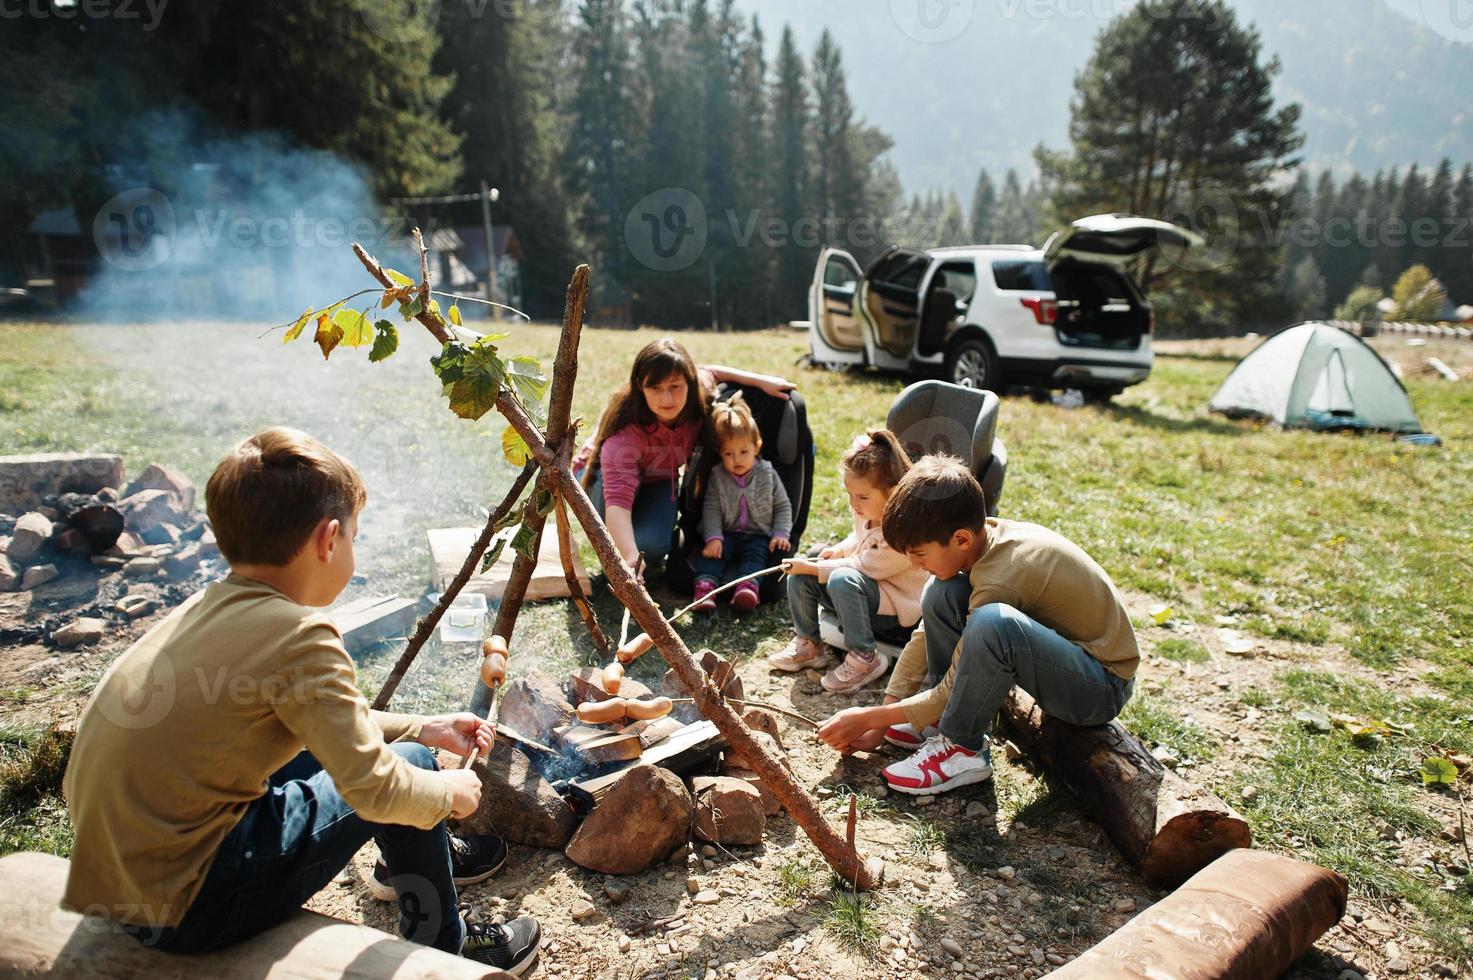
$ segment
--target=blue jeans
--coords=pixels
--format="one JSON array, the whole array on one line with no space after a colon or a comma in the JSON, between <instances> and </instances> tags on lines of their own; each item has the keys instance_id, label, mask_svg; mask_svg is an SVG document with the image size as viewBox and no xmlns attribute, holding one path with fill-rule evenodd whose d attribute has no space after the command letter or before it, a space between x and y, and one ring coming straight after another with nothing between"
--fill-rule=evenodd
<instances>
[{"instance_id":1,"label":"blue jeans","mask_svg":"<svg viewBox=\"0 0 1473 980\"><path fill-rule=\"evenodd\" d=\"M706 558L699 550L692 552L689 560L697 580L705 578L723 584L762 570L767 567L770 554L770 535L731 531L724 533L722 555L718 558Z\"/></svg>"},{"instance_id":2,"label":"blue jeans","mask_svg":"<svg viewBox=\"0 0 1473 980\"><path fill-rule=\"evenodd\" d=\"M230 946L257 935L288 919L311 897L331 882L370 838L377 840L398 896L402 937L458 955L464 938L453 881L448 836L443 822L431 829L369 823L357 815L339 795L333 781L313 756L304 751L271 777L266 795L253 802L219 847L200 890L178 926L162 928L124 926L141 944L176 953L202 953ZM420 769L439 769L433 751L416 743L394 743L390 749Z\"/></svg>"},{"instance_id":3,"label":"blue jeans","mask_svg":"<svg viewBox=\"0 0 1473 980\"><path fill-rule=\"evenodd\" d=\"M899 621L895 616L878 614L881 598L878 584L856 568L840 567L831 571L827 583L820 583L816 575L788 575L787 582L789 603L797 634L801 637L815 641L820 640L819 603L835 611L840 622L846 649L864 654L873 653L876 647L875 631L893 629L899 626Z\"/></svg>"},{"instance_id":4,"label":"blue jeans","mask_svg":"<svg viewBox=\"0 0 1473 980\"><path fill-rule=\"evenodd\" d=\"M671 482L663 481L642 484L636 495L631 511L632 524L637 548L645 557L647 565L663 563L667 557L673 532L678 516L678 509ZM605 505L601 472L589 487L588 495L602 519L605 515Z\"/></svg>"},{"instance_id":5,"label":"blue jeans","mask_svg":"<svg viewBox=\"0 0 1473 980\"><path fill-rule=\"evenodd\" d=\"M941 733L960 745L975 750L982 748L989 728L1014 684L1029 694L1049 716L1083 727L1104 724L1116 717L1133 694L1133 681L1117 677L1078 645L1011 606L1000 603L969 609L971 585L966 574L945 581L929 580L922 601L927 660L926 687L934 687L944 679L960 642L953 688L938 726Z\"/></svg>"}]
</instances>

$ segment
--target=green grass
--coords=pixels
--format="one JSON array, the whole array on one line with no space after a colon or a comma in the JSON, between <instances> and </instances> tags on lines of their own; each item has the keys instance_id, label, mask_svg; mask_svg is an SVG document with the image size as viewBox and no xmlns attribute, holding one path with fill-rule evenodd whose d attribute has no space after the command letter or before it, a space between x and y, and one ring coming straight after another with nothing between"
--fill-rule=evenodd
<instances>
[{"instance_id":1,"label":"green grass","mask_svg":"<svg viewBox=\"0 0 1473 980\"><path fill-rule=\"evenodd\" d=\"M817 874L812 867L795 860L782 863L776 869L782 891L779 897L779 905L792 906L811 889L817 879Z\"/></svg>"},{"instance_id":2,"label":"green grass","mask_svg":"<svg viewBox=\"0 0 1473 980\"><path fill-rule=\"evenodd\" d=\"M1201 626L1230 613L1247 633L1300 646L1312 657L1349 654L1369 681L1325 674L1288 675L1237 694L1274 738L1272 760L1226 776L1234 788L1255 784L1261 793L1246 809L1260 846L1305 854L1349 875L1357 894L1406 901L1421 910L1439 947L1456 952L1470 941L1452 924L1469 921L1467 900L1388 862L1379 828L1391 823L1438 853L1448 850L1429 823L1437 801L1412 777L1422 749L1401 741L1367 745L1344 734L1316 735L1291 721L1301 706L1407 721L1421 739L1461 752L1473 751L1473 602L1473 524L1466 517L1473 480L1473 387L1412 376L1406 383L1425 426L1447 441L1442 449L1410 448L1383 438L1284 432L1210 416L1204 406L1233 365L1232 359L1162 355L1148 380L1106 407L1069 410L1019 397L1004 398L998 427L1011 456L1001 508L1005 517L1044 523L1080 544L1126 592L1141 592ZM0 323L0 453L76 450L120 451L131 474L155 460L175 466L202 485L215 461L237 440L268 423L300 426L347 453L364 472L370 495L357 551L364 581L347 594L422 594L426 580L426 528L480 522L515 475L499 454L500 422L467 423L450 416L426 362L434 347L423 334L405 330L399 355L378 366L345 349L326 364L309 344L284 346L252 325L116 326ZM807 543L838 539L850 528L836 461L855 433L878 424L907 379L866 373L833 373L794 366L807 345L799 333L681 334L697 360L785 374L802 386L819 452ZM514 672L596 662L597 655L565 603L528 604L518 626ZM589 330L584 334L574 415L595 420L608 392L625 378L633 352L659 333ZM402 710L441 710L463 704L476 653L431 642L393 703ZM742 660L758 655L789 628L782 609L768 608L737 622L724 612L681 627L689 644ZM1139 687L1125 719L1138 733L1198 759L1210 759L1216 735L1182 722L1168 693L1152 699ZM66 851L64 812L52 793L6 804L0 848L37 846ZM995 790L1002 826L1022 815L1036 826L1061 799L1035 778L1003 767ZM947 841L948 852L980 867L1011 863L996 834L966 833ZM558 334L548 326L517 326L503 348L550 362ZM1203 639L1160 634L1159 655L1191 665L1204 662ZM397 651L391 643L359 661L364 690L376 690ZM1406 697L1384 671L1404 667L1447 699ZM605 627L617 630L618 606L603 592L594 602ZM631 673L657 686L662 665L647 656ZM0 694L0 710L20 708L27 691ZM861 793L866 811L888 805ZM7 759L30 750L7 742ZM676 598L655 593L668 610Z\"/></svg>"},{"instance_id":3,"label":"green grass","mask_svg":"<svg viewBox=\"0 0 1473 980\"><path fill-rule=\"evenodd\" d=\"M844 888L837 888L831 896L823 918L824 928L831 933L841 946L860 953L873 953L877 948L881 930L878 921L878 910L873 898L867 893L849 891Z\"/></svg>"},{"instance_id":4,"label":"green grass","mask_svg":"<svg viewBox=\"0 0 1473 980\"><path fill-rule=\"evenodd\" d=\"M935 823L912 815L907 815L912 822L907 848L910 853L922 856L928 856L934 851L945 848L947 840L947 832Z\"/></svg>"},{"instance_id":5,"label":"green grass","mask_svg":"<svg viewBox=\"0 0 1473 980\"><path fill-rule=\"evenodd\" d=\"M60 790L70 744L67 737L51 730L3 723L0 727L0 854L23 850L36 850L68 856L71 848L72 832Z\"/></svg>"}]
</instances>

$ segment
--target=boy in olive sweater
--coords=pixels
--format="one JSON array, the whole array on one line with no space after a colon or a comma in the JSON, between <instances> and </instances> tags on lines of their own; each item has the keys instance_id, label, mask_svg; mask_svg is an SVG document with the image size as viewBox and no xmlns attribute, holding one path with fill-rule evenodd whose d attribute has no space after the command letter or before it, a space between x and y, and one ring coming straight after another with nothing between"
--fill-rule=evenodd
<instances>
[{"instance_id":1,"label":"boy in olive sweater","mask_svg":"<svg viewBox=\"0 0 1473 980\"><path fill-rule=\"evenodd\" d=\"M491 726L473 713L425 717L370 711L334 621L319 610L337 598L355 570L353 543L366 492L350 463L304 433L275 427L245 440L218 465L206 487L209 518L231 573L188 599L122 654L101 679L81 717L62 786L76 833L63 905L76 911L114 919L143 944L175 953L203 953L245 940L286 919L333 879L371 837L382 855L369 886L378 896L399 899L401 932L406 938L518 974L532 964L541 933L529 915L497 926L466 925L458 913L456 885L482 880L501 868L507 849L498 836L451 837L444 820L474 813L482 791L479 776L471 770L440 771L433 749L477 754L491 745Z\"/></svg>"},{"instance_id":2,"label":"boy in olive sweater","mask_svg":"<svg viewBox=\"0 0 1473 980\"><path fill-rule=\"evenodd\" d=\"M1078 546L1042 526L987 517L983 490L961 461L941 456L924 458L905 475L886 505L882 529L892 548L907 553L932 575L922 598L922 621L900 657L882 705L847 709L826 720L819 733L826 743L840 752L874 749L883 741L918 750L910 757L883 770L891 789L913 795L932 795L991 778L987 731L1014 684L1028 692L1049 715L1082 726L1102 724L1117 716L1131 696L1140 654L1122 599L1104 570Z\"/></svg>"}]
</instances>

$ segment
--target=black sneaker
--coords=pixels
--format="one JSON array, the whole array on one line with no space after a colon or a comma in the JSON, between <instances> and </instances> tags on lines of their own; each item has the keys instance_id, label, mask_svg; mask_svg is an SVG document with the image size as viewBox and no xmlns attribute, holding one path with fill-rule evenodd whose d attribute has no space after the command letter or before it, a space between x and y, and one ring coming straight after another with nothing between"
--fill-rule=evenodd
<instances>
[{"instance_id":1,"label":"black sneaker","mask_svg":"<svg viewBox=\"0 0 1473 980\"><path fill-rule=\"evenodd\" d=\"M536 959L540 946L541 934L539 924L532 915L523 915L504 924L490 925L479 923L468 925L466 938L460 954L467 959L505 971L514 976L520 976Z\"/></svg>"},{"instance_id":2,"label":"black sneaker","mask_svg":"<svg viewBox=\"0 0 1473 980\"><path fill-rule=\"evenodd\" d=\"M483 881L495 875L505 864L508 853L504 840L496 835L475 835L463 837L451 833L449 839L452 862L452 879L457 888ZM385 861L380 856L375 863L368 887L372 895L380 901L394 901L396 896Z\"/></svg>"}]
</instances>

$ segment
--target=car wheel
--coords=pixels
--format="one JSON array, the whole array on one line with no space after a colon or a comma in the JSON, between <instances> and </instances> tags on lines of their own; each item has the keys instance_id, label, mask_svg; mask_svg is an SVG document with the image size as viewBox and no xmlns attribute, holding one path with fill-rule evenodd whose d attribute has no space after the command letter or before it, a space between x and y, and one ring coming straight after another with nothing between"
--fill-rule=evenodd
<instances>
[{"instance_id":1,"label":"car wheel","mask_svg":"<svg viewBox=\"0 0 1473 980\"><path fill-rule=\"evenodd\" d=\"M1001 386L996 356L987 342L976 337L962 341L950 350L946 359L946 379L952 383L981 390L989 390L1000 393Z\"/></svg>"}]
</instances>

